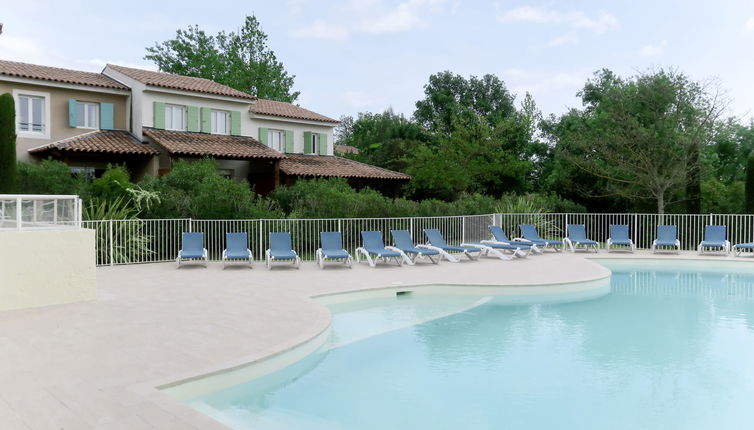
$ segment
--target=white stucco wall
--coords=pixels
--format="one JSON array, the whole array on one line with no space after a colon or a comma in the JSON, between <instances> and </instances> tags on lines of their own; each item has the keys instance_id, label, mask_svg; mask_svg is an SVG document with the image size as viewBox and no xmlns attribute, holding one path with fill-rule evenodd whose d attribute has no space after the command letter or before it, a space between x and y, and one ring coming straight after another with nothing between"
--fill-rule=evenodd
<instances>
[{"instance_id":1,"label":"white stucco wall","mask_svg":"<svg viewBox=\"0 0 754 430\"><path fill-rule=\"evenodd\" d=\"M95 248L95 230L84 229L79 230L9 231L0 232L0 298L0 310L20 309L88 300L92 300L96 297Z\"/></svg>"},{"instance_id":2,"label":"white stucco wall","mask_svg":"<svg viewBox=\"0 0 754 430\"><path fill-rule=\"evenodd\" d=\"M249 136L259 139L259 128L265 128L279 130L292 130L294 133L294 153L304 153L304 132L323 133L327 134L327 142L328 150L327 155L333 155L333 133L334 125L324 125L311 122L288 120L280 117L280 120L265 118L252 117L249 121L253 132Z\"/></svg>"},{"instance_id":3,"label":"white stucco wall","mask_svg":"<svg viewBox=\"0 0 754 430\"><path fill-rule=\"evenodd\" d=\"M239 111L241 115L241 135L252 136L251 124L248 119L248 111L251 104L250 101L242 102L224 101L206 97L175 94L150 90L147 90L142 93L141 101L142 113L142 123L144 127L154 127L154 102L162 102L172 104L187 106L205 107L213 109L229 111Z\"/></svg>"}]
</instances>

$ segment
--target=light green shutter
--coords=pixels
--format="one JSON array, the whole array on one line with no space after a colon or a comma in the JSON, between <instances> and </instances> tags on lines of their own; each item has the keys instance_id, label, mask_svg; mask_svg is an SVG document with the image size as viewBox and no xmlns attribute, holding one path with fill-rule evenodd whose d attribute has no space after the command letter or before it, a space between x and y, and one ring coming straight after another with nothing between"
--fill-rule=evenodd
<instances>
[{"instance_id":1,"label":"light green shutter","mask_svg":"<svg viewBox=\"0 0 754 430\"><path fill-rule=\"evenodd\" d=\"M199 108L195 106L187 106L187 130L190 132L200 132L199 113Z\"/></svg>"},{"instance_id":2,"label":"light green shutter","mask_svg":"<svg viewBox=\"0 0 754 430\"><path fill-rule=\"evenodd\" d=\"M285 130L285 136L286 140L285 145L285 153L293 153L294 151L294 132L291 130Z\"/></svg>"},{"instance_id":3,"label":"light green shutter","mask_svg":"<svg viewBox=\"0 0 754 430\"><path fill-rule=\"evenodd\" d=\"M110 130L114 129L114 105L111 103L100 103L100 129L106 130Z\"/></svg>"},{"instance_id":4,"label":"light green shutter","mask_svg":"<svg viewBox=\"0 0 754 430\"><path fill-rule=\"evenodd\" d=\"M231 134L235 136L240 136L241 134L241 123L240 118L241 116L239 111L232 111L231 114Z\"/></svg>"},{"instance_id":5,"label":"light green shutter","mask_svg":"<svg viewBox=\"0 0 754 430\"><path fill-rule=\"evenodd\" d=\"M201 107L201 132L206 133L211 133L211 109L206 107Z\"/></svg>"},{"instance_id":6,"label":"light green shutter","mask_svg":"<svg viewBox=\"0 0 754 430\"><path fill-rule=\"evenodd\" d=\"M323 133L319 133L319 154L322 155L327 155L328 153L327 138L327 134Z\"/></svg>"},{"instance_id":7,"label":"light green shutter","mask_svg":"<svg viewBox=\"0 0 754 430\"><path fill-rule=\"evenodd\" d=\"M72 98L70 98L68 102L69 116L69 126L73 128L77 127L77 100Z\"/></svg>"},{"instance_id":8,"label":"light green shutter","mask_svg":"<svg viewBox=\"0 0 754 430\"><path fill-rule=\"evenodd\" d=\"M266 146L269 146L268 141L268 128L261 128L260 126L259 131L259 141Z\"/></svg>"},{"instance_id":9,"label":"light green shutter","mask_svg":"<svg viewBox=\"0 0 754 430\"><path fill-rule=\"evenodd\" d=\"M165 103L155 101L153 104L153 117L154 119L153 124L154 128L163 129L165 128Z\"/></svg>"},{"instance_id":10,"label":"light green shutter","mask_svg":"<svg viewBox=\"0 0 754 430\"><path fill-rule=\"evenodd\" d=\"M313 153L312 140L312 132L304 132L304 154L309 154Z\"/></svg>"}]
</instances>

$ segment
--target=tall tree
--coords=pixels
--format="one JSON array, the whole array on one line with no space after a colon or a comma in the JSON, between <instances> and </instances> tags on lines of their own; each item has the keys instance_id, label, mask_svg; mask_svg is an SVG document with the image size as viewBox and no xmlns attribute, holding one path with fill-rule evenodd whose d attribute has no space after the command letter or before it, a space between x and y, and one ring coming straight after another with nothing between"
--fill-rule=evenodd
<instances>
[{"instance_id":1,"label":"tall tree","mask_svg":"<svg viewBox=\"0 0 754 430\"><path fill-rule=\"evenodd\" d=\"M178 74L209 79L261 98L289 102L295 101L301 93L292 91L295 75L289 75L274 53L267 45L268 36L261 28L258 20L253 15L246 17L243 27L236 32L221 32L214 36L207 34L196 25L190 26L185 30L177 30L175 38L146 48L148 54L144 58L153 61L161 71Z\"/></svg>"},{"instance_id":2,"label":"tall tree","mask_svg":"<svg viewBox=\"0 0 754 430\"><path fill-rule=\"evenodd\" d=\"M689 171L698 167L697 148L710 141L714 123L721 113L723 107L716 95L709 93L706 87L673 70L662 70L642 73L627 80L621 79L607 69L596 73L579 94L584 104L584 110L573 109L558 120L569 125L559 128L560 134L556 138L559 148L559 154L589 174L605 181L606 193L633 199L653 198L659 214L665 212L669 192L686 183Z\"/></svg>"},{"instance_id":3,"label":"tall tree","mask_svg":"<svg viewBox=\"0 0 754 430\"><path fill-rule=\"evenodd\" d=\"M749 155L746 166L745 193L745 207L746 213L754 213L754 152Z\"/></svg>"},{"instance_id":4,"label":"tall tree","mask_svg":"<svg viewBox=\"0 0 754 430\"><path fill-rule=\"evenodd\" d=\"M15 119L15 108L13 96L9 93L0 95L0 194L8 194L16 192L17 173Z\"/></svg>"}]
</instances>

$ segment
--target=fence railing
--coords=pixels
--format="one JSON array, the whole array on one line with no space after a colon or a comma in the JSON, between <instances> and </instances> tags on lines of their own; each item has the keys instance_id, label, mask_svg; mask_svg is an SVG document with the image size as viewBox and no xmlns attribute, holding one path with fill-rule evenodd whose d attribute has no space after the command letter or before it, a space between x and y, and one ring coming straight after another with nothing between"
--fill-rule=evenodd
<instances>
[{"instance_id":1,"label":"fence railing","mask_svg":"<svg viewBox=\"0 0 754 430\"><path fill-rule=\"evenodd\" d=\"M0 230L36 230L81 228L82 216L82 208L81 199L75 195L28 195L0 194Z\"/></svg>"},{"instance_id":2,"label":"fence railing","mask_svg":"<svg viewBox=\"0 0 754 430\"><path fill-rule=\"evenodd\" d=\"M657 224L672 224L678 226L678 234L683 250L694 250L703 237L704 226L713 224L728 225L728 240L733 243L754 242L754 215L694 214L594 214L572 213L524 214L499 213L479 215L438 217L313 219L201 220L189 219L160 219L83 221L83 227L97 230L97 265L161 262L174 260L181 246L181 233L192 231L205 232L205 245L211 260L219 260L225 247L225 232L246 232L255 259L263 258L270 232L285 231L292 234L294 248L304 260L313 260L319 244L319 233L326 231L342 231L345 248L351 252L361 245L360 231L380 230L387 244L391 244L390 229L408 229L417 243L425 243L423 228L438 228L449 243L472 242L490 238L489 225L500 225L511 238L518 237L518 224L535 224L543 237L560 238L565 236L567 224L585 224L589 238L603 243L608 239L610 224L628 224L631 236L638 248L649 248L655 237Z\"/></svg>"}]
</instances>

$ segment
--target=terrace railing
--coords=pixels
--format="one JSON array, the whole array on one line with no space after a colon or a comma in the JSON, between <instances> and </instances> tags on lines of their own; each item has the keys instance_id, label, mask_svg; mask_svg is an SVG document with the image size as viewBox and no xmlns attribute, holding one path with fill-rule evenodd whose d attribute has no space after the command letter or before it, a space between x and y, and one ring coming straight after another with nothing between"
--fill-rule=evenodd
<instances>
[{"instance_id":1,"label":"terrace railing","mask_svg":"<svg viewBox=\"0 0 754 430\"><path fill-rule=\"evenodd\" d=\"M82 208L81 199L75 195L26 195L0 194L0 230L38 230L61 229L81 229L82 215Z\"/></svg>"},{"instance_id":2,"label":"terrace railing","mask_svg":"<svg viewBox=\"0 0 754 430\"><path fill-rule=\"evenodd\" d=\"M107 265L173 261L181 245L181 233L191 231L205 232L205 243L211 260L220 260L225 244L225 232L247 232L250 247L256 259L262 259L268 246L269 232L286 231L292 234L294 248L304 260L314 260L315 252L319 245L319 231L339 231L343 233L344 246L352 253L361 243L360 232L368 230L381 231L387 245L391 243L390 229L408 229L417 243L424 243L423 228L438 228L449 243L472 242L490 238L488 225L501 225L511 238L519 236L518 225L525 223L535 224L543 237L563 238L567 224L585 224L588 237L603 243L609 238L609 224L627 224L634 241L639 249L648 249L655 238L657 224L673 224L678 226L678 235L684 250L693 250L703 238L704 226L712 224L728 225L728 239L733 243L754 242L754 215L735 215L713 214L700 215L670 214L663 215L651 214L515 213L498 213L480 215L435 217L375 218L214 220L178 219L112 220L84 221L83 226L97 231L97 265Z\"/></svg>"}]
</instances>

